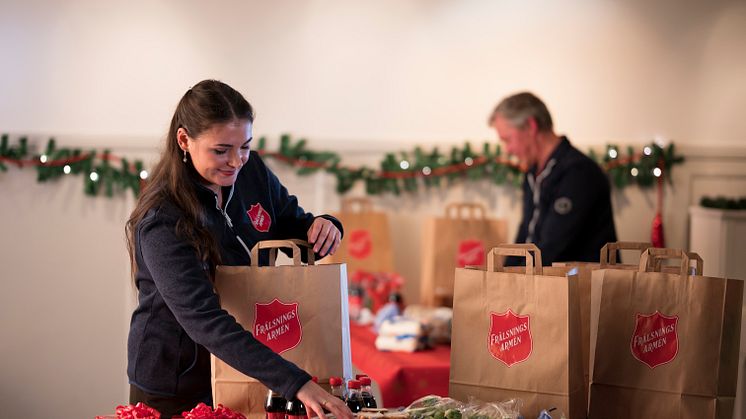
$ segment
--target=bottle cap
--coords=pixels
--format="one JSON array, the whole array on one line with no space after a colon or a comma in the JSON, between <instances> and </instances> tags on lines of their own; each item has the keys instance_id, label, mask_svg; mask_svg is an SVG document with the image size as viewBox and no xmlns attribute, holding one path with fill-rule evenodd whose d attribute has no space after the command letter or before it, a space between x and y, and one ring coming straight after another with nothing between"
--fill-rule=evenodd
<instances>
[{"instance_id":1,"label":"bottle cap","mask_svg":"<svg viewBox=\"0 0 746 419\"><path fill-rule=\"evenodd\" d=\"M338 386L342 385L342 378L338 377L331 377L330 376L329 381L330 386Z\"/></svg>"},{"instance_id":2,"label":"bottle cap","mask_svg":"<svg viewBox=\"0 0 746 419\"><path fill-rule=\"evenodd\" d=\"M362 386L367 386L371 385L371 378L367 376L361 376L359 380Z\"/></svg>"},{"instance_id":3,"label":"bottle cap","mask_svg":"<svg viewBox=\"0 0 746 419\"><path fill-rule=\"evenodd\" d=\"M347 384L348 388L353 389L360 389L361 387L361 382L358 380L349 380Z\"/></svg>"}]
</instances>

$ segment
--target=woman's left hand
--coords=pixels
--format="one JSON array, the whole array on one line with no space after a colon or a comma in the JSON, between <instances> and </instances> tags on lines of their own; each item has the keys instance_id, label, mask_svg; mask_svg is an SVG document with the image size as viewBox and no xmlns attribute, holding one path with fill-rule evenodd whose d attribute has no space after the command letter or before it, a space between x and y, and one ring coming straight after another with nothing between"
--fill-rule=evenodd
<instances>
[{"instance_id":1,"label":"woman's left hand","mask_svg":"<svg viewBox=\"0 0 746 419\"><path fill-rule=\"evenodd\" d=\"M313 251L323 257L329 255L334 254L338 248L341 241L341 234L339 230L330 220L322 217L316 217L312 225L307 232L309 243L313 244Z\"/></svg>"}]
</instances>

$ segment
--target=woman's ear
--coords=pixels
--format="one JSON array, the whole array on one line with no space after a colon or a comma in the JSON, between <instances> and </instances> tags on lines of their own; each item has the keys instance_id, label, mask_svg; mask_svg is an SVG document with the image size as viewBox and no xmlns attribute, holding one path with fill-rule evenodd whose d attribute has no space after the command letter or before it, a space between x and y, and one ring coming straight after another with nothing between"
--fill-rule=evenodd
<instances>
[{"instance_id":1,"label":"woman's ear","mask_svg":"<svg viewBox=\"0 0 746 419\"><path fill-rule=\"evenodd\" d=\"M189 139L187 131L182 127L180 127L177 131L176 136L177 142L182 150L184 151L188 151L188 139Z\"/></svg>"}]
</instances>

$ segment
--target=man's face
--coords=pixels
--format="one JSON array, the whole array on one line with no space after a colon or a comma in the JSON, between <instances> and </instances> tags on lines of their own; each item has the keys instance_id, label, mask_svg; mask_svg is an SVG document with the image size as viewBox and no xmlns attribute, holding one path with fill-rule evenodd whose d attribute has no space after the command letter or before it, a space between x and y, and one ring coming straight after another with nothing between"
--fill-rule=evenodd
<instances>
[{"instance_id":1,"label":"man's face","mask_svg":"<svg viewBox=\"0 0 746 419\"><path fill-rule=\"evenodd\" d=\"M516 156L525 165L530 166L535 164L537 158L535 144L536 142L534 129L532 131L530 123L525 124L525 127L520 128L516 127L508 120L497 113L492 125L501 141L505 144L505 148L508 153Z\"/></svg>"}]
</instances>

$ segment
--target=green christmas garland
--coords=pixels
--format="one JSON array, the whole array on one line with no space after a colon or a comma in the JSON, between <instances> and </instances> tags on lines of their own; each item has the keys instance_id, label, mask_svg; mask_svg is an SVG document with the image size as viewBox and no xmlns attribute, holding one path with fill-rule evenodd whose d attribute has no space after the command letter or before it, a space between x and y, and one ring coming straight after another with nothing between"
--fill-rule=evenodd
<instances>
[{"instance_id":1,"label":"green christmas garland","mask_svg":"<svg viewBox=\"0 0 746 419\"><path fill-rule=\"evenodd\" d=\"M442 153L436 148L428 151L418 147L410 152L386 153L379 168L345 166L339 155L333 152L309 150L305 139L294 140L288 135L282 135L278 151L267 151L265 137L259 138L257 150L262 156L276 159L294 167L299 175L306 175L322 170L337 177L337 193L345 194L358 182L363 182L368 195L391 193L414 192L423 187L427 189L451 185L462 180L488 180L496 184L520 185L523 176L516 161L503 153L499 144L485 142L478 151L467 142L461 147L452 147L450 152ZM27 138L22 137L12 146L6 133L0 139L0 171L7 171L7 163L21 168L31 166L36 167L39 183L71 174L84 176L84 189L86 194L96 196L103 192L108 197L131 190L136 197L148 175L141 160L132 161L112 155L109 150L84 152L80 149L58 148L53 137L49 140L43 154L30 155ZM682 163L684 158L675 154L674 144L670 144L665 148L653 143L644 147L639 153L633 147L627 147L627 155L622 157L618 145L608 145L604 156L598 156L592 151L588 154L604 168L615 186L621 188L634 184L644 188L652 187L660 177L671 180L670 173L674 165Z\"/></svg>"},{"instance_id":2,"label":"green christmas garland","mask_svg":"<svg viewBox=\"0 0 746 419\"><path fill-rule=\"evenodd\" d=\"M746 210L746 196L738 198L731 198L720 196L714 197L710 197L706 196L701 198L700 203L702 207L718 209L737 210Z\"/></svg>"}]
</instances>

